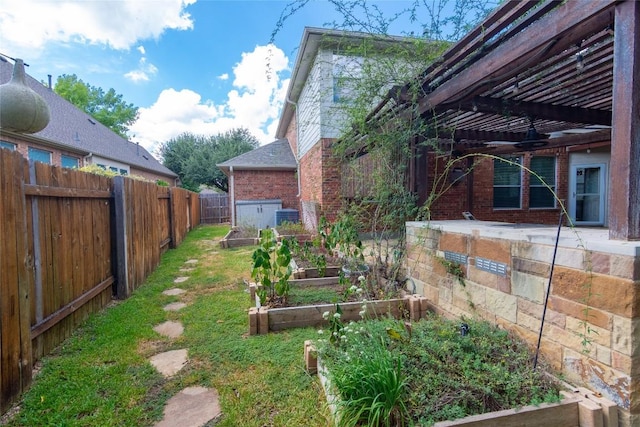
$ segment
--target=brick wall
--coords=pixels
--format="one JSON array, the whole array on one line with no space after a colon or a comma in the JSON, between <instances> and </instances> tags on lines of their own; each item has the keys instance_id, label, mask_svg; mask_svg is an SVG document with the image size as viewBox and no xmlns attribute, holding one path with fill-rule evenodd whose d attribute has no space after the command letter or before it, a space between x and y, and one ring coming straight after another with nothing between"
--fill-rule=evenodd
<instances>
[{"instance_id":1,"label":"brick wall","mask_svg":"<svg viewBox=\"0 0 640 427\"><path fill-rule=\"evenodd\" d=\"M287 139L294 154L297 158L297 129L296 114L294 114L291 119L286 131L285 138Z\"/></svg>"},{"instance_id":2,"label":"brick wall","mask_svg":"<svg viewBox=\"0 0 640 427\"><path fill-rule=\"evenodd\" d=\"M339 210L341 205L340 187L341 188L339 168L337 161L333 155L330 146L333 140L331 139L320 139L300 160L301 198L301 202L307 203L315 203L317 216L324 216L330 221L334 221Z\"/></svg>"},{"instance_id":3,"label":"brick wall","mask_svg":"<svg viewBox=\"0 0 640 427\"><path fill-rule=\"evenodd\" d=\"M296 196L297 192L297 183L295 171L268 171L264 170L260 171L252 170L249 171L242 170L238 171L234 171L234 182L235 200L247 200L282 199L282 208L291 209L299 209L298 200Z\"/></svg>"},{"instance_id":4,"label":"brick wall","mask_svg":"<svg viewBox=\"0 0 640 427\"><path fill-rule=\"evenodd\" d=\"M478 156L474 158L474 164L473 171L460 182L450 187L448 179L439 180L439 185L435 186L436 193L443 193L431 207L431 220L439 220L462 219L462 211L470 211L477 219L487 221L500 221L518 223L534 223L557 224L560 208L545 209L529 208L529 187L530 177L528 173L524 172L522 178L522 204L520 209L493 209L493 159ZM568 153L561 149L538 150L535 155L544 156L556 156L556 174L558 178L556 191L560 199L566 201L568 194ZM428 170L429 192L435 187L431 184L442 174L445 167L446 159L441 158L437 159L434 153L430 153ZM525 153L523 157L523 166L529 167L532 153ZM465 169L467 165L459 165ZM442 191L448 188L446 192Z\"/></svg>"},{"instance_id":5,"label":"brick wall","mask_svg":"<svg viewBox=\"0 0 640 427\"><path fill-rule=\"evenodd\" d=\"M627 250L629 242L606 242L606 230L602 230L603 240L593 236L593 242L569 236L559 246L541 345L542 356L570 382L588 387L615 402L621 409L622 425L636 425L640 420L640 385L637 380L640 370L640 258L634 250ZM536 231L536 243L531 242L531 236L509 237L507 232L460 221L456 227L444 223L408 223L408 257L406 266L417 286L418 293L426 296L433 310L448 317L477 316L508 329L523 338L534 348L537 343L556 236L550 233L544 238ZM468 258L462 265L465 275L463 287L444 267L442 261L446 250ZM505 267L504 273L482 269L488 260ZM600 246L600 250L589 252L579 249L579 243ZM573 233L565 228L567 235Z\"/></svg>"}]
</instances>

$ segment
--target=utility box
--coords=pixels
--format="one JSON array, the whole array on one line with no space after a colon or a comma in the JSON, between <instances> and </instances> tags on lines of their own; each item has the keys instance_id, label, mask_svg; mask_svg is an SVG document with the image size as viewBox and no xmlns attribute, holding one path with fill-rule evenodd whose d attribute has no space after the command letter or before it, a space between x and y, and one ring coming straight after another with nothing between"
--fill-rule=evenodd
<instances>
[{"instance_id":1,"label":"utility box","mask_svg":"<svg viewBox=\"0 0 640 427\"><path fill-rule=\"evenodd\" d=\"M298 210L294 209L280 209L275 211L275 225L278 226L285 222L294 223L299 222L299 214Z\"/></svg>"},{"instance_id":2,"label":"utility box","mask_svg":"<svg viewBox=\"0 0 640 427\"><path fill-rule=\"evenodd\" d=\"M275 226L275 212L282 209L282 201L279 199L268 199L266 200L239 200L235 202L236 214L236 225L241 226L247 226L262 229Z\"/></svg>"}]
</instances>

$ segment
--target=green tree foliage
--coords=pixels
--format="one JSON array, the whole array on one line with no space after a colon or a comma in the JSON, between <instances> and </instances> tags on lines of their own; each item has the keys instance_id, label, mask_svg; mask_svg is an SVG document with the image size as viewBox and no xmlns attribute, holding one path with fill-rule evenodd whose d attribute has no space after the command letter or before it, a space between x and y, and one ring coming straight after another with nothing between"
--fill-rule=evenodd
<instances>
[{"instance_id":1,"label":"green tree foliage","mask_svg":"<svg viewBox=\"0 0 640 427\"><path fill-rule=\"evenodd\" d=\"M160 145L160 152L165 166L180 176L183 187L197 191L200 185L212 186L226 192L228 191L228 181L226 176L216 165L258 147L259 142L246 128L238 128L212 136L196 135L189 133L184 133Z\"/></svg>"},{"instance_id":2,"label":"green tree foliage","mask_svg":"<svg viewBox=\"0 0 640 427\"><path fill-rule=\"evenodd\" d=\"M105 92L102 88L92 86L78 78L75 74L70 75L61 75L57 79L53 89L56 93L76 106L116 133L125 138L130 125L134 123L138 117L138 107L124 101L122 95L116 93L114 89L112 88Z\"/></svg>"}]
</instances>

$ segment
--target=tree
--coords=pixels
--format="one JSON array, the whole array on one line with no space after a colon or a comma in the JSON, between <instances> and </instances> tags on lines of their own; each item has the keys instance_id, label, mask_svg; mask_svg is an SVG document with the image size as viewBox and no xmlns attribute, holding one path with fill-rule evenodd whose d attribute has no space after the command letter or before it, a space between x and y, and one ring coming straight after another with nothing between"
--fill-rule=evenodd
<instances>
[{"instance_id":1,"label":"tree","mask_svg":"<svg viewBox=\"0 0 640 427\"><path fill-rule=\"evenodd\" d=\"M72 75L62 75L58 77L53 89L56 93L70 102L122 137L127 138L127 133L129 126L135 122L138 116L138 108L131 104L126 103L123 99L122 95L116 93L113 87L106 92L101 88L94 87L82 81L74 74Z\"/></svg>"},{"instance_id":2,"label":"tree","mask_svg":"<svg viewBox=\"0 0 640 427\"><path fill-rule=\"evenodd\" d=\"M238 128L212 136L195 135L190 133L184 133L162 144L159 149L163 159L163 164L179 176L183 187L197 191L200 185L213 186L225 192L228 192L228 181L226 176L216 165L258 147L259 141L246 128Z\"/></svg>"}]
</instances>

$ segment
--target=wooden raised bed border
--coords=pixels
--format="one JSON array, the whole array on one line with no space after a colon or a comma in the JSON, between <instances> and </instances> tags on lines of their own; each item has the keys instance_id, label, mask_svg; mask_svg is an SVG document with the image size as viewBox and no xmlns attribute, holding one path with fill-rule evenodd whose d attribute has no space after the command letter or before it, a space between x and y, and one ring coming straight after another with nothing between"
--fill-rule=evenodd
<instances>
[{"instance_id":1,"label":"wooden raised bed border","mask_svg":"<svg viewBox=\"0 0 640 427\"><path fill-rule=\"evenodd\" d=\"M327 311L331 313L335 312L335 304L321 304L296 307L272 308L256 306L249 309L249 335L256 335L293 328L304 327L321 327L328 324L322 314ZM402 298L361 302L347 302L339 304L342 311L342 320L346 322L362 320L360 314L363 304L367 304L367 314L372 317L383 316L390 314L397 318L407 317L414 322L426 316L427 308L427 299L421 296L410 295ZM252 294L256 294L254 289Z\"/></svg>"},{"instance_id":2,"label":"wooden raised bed border","mask_svg":"<svg viewBox=\"0 0 640 427\"><path fill-rule=\"evenodd\" d=\"M434 423L434 427L513 427L517 426L538 427L562 426L579 427L618 427L618 413L616 403L595 395L590 390L571 387L571 391L561 391L562 400L558 403L544 403L537 406L532 405L511 409L470 416L457 420ZM304 355L305 365L308 372L319 376L328 403L335 421L337 415L337 405L338 399L333 392L330 382L321 364L318 360L315 347L311 339L304 342Z\"/></svg>"},{"instance_id":3,"label":"wooden raised bed border","mask_svg":"<svg viewBox=\"0 0 640 427\"><path fill-rule=\"evenodd\" d=\"M231 234L237 229L232 228L225 236L220 242L221 248L231 248L243 246L248 246L257 245L259 242L259 238L255 237L256 238L230 238Z\"/></svg>"}]
</instances>

